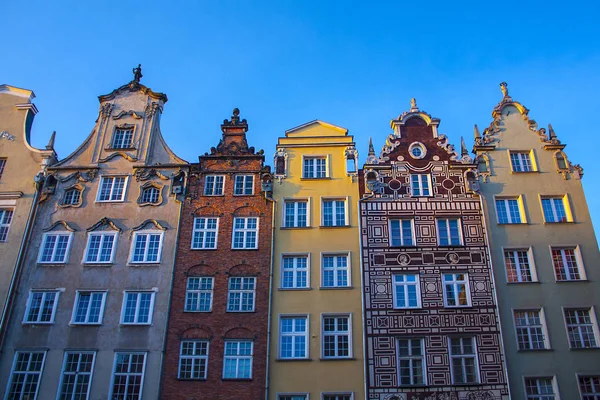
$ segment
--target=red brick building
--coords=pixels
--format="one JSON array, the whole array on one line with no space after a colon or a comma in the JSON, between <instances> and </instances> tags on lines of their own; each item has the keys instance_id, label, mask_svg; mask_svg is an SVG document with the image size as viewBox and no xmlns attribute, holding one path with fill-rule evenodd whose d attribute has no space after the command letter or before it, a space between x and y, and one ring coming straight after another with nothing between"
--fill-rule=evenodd
<instances>
[{"instance_id":1,"label":"red brick building","mask_svg":"<svg viewBox=\"0 0 600 400\"><path fill-rule=\"evenodd\" d=\"M272 244L272 208L269 167L265 167L262 151L256 152L246 142L247 122L239 119L239 110L235 109L230 120L225 120L221 126L223 136L217 147L199 158L199 163L192 166L180 223L180 230L174 276L162 382L161 398L187 400L214 399L258 399L264 397L266 381L270 275Z\"/></svg>"}]
</instances>

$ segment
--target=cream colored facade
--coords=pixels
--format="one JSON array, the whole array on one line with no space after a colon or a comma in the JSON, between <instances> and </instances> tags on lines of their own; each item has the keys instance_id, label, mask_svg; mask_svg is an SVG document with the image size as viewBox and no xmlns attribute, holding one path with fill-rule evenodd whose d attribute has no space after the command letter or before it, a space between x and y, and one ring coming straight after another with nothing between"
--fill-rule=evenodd
<instances>
[{"instance_id":1,"label":"cream colored facade","mask_svg":"<svg viewBox=\"0 0 600 400\"><path fill-rule=\"evenodd\" d=\"M356 400L364 399L363 333L361 307L361 282L357 216L358 188L356 174L357 155L352 138L345 129L319 121L313 121L287 131L278 141L275 162L274 196L276 201L274 263L272 287L271 334L269 374L269 399L274 400L290 398L317 399L337 398L325 396L344 395ZM349 340L348 351L344 343L345 339ZM306 219L302 218L306 207ZM350 329L345 328L346 321Z\"/></svg>"},{"instance_id":2,"label":"cream colored facade","mask_svg":"<svg viewBox=\"0 0 600 400\"><path fill-rule=\"evenodd\" d=\"M544 388L553 389L559 399L577 399L581 398L578 381L600 376L600 339L597 322L600 309L600 275L598 247L581 182L582 168L567 161L564 146L558 139L550 125L548 130L538 128L535 122L528 117L528 110L510 97L503 82L503 98L493 111L493 122L481 135L475 130L475 149L482 178L481 191L484 198L510 387L512 399L526 399L526 384L531 395ZM543 212L542 203L546 205L547 213ZM503 213L507 207L514 212Z\"/></svg>"},{"instance_id":3,"label":"cream colored facade","mask_svg":"<svg viewBox=\"0 0 600 400\"><path fill-rule=\"evenodd\" d=\"M35 180L36 175L45 171L46 167L56 161L56 155L52 147L53 135L45 151L31 147L30 136L33 120L38 110L32 102L35 95L31 90L23 89L7 85L0 85L0 272L0 307L1 313L0 331L4 332L6 312L5 308L16 267L22 253L28 229L28 221L35 210L37 190Z\"/></svg>"}]
</instances>

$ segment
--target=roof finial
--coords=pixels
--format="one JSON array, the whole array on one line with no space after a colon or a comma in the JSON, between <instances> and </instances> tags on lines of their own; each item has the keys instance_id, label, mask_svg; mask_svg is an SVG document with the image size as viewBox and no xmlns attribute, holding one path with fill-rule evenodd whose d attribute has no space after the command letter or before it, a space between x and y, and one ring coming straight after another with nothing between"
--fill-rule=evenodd
<instances>
[{"instance_id":1,"label":"roof finial","mask_svg":"<svg viewBox=\"0 0 600 400\"><path fill-rule=\"evenodd\" d=\"M142 72L141 64L138 64L138 67L133 69L134 78L133 81L134 82L139 84L140 83L140 79L143 77Z\"/></svg>"},{"instance_id":2,"label":"roof finial","mask_svg":"<svg viewBox=\"0 0 600 400\"><path fill-rule=\"evenodd\" d=\"M237 124L239 121L239 117L240 111L238 108L234 108L233 110L233 114L231 118L232 125L233 124Z\"/></svg>"},{"instance_id":3,"label":"roof finial","mask_svg":"<svg viewBox=\"0 0 600 400\"><path fill-rule=\"evenodd\" d=\"M474 137L476 140L481 138L481 137L477 124L475 124L474 127Z\"/></svg>"},{"instance_id":4,"label":"roof finial","mask_svg":"<svg viewBox=\"0 0 600 400\"><path fill-rule=\"evenodd\" d=\"M501 82L500 85L501 90L504 98L508 98L509 96L507 87L507 83L505 82Z\"/></svg>"},{"instance_id":5,"label":"roof finial","mask_svg":"<svg viewBox=\"0 0 600 400\"><path fill-rule=\"evenodd\" d=\"M369 139L369 146L368 155L371 156L375 156L375 152L371 136Z\"/></svg>"},{"instance_id":6,"label":"roof finial","mask_svg":"<svg viewBox=\"0 0 600 400\"><path fill-rule=\"evenodd\" d=\"M419 110L416 103L416 99L415 98L411 98L411 107L410 111L413 112L418 112Z\"/></svg>"},{"instance_id":7,"label":"roof finial","mask_svg":"<svg viewBox=\"0 0 600 400\"><path fill-rule=\"evenodd\" d=\"M464 139L461 135L461 156L465 156L468 155L469 152L468 151L466 145L464 141Z\"/></svg>"},{"instance_id":8,"label":"roof finial","mask_svg":"<svg viewBox=\"0 0 600 400\"><path fill-rule=\"evenodd\" d=\"M552 141L552 139L557 139L557 137L551 124L548 124L549 133L549 137Z\"/></svg>"},{"instance_id":9,"label":"roof finial","mask_svg":"<svg viewBox=\"0 0 600 400\"><path fill-rule=\"evenodd\" d=\"M54 148L55 141L56 131L52 131L54 132L52 133L48 143L46 146L46 149L49 150L53 150Z\"/></svg>"}]
</instances>

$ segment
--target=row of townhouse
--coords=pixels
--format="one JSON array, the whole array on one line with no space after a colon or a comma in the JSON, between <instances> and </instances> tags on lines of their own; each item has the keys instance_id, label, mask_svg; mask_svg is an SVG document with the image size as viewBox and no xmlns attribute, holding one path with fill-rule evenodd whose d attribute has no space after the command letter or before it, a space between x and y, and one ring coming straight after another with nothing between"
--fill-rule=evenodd
<instances>
[{"instance_id":1,"label":"row of townhouse","mask_svg":"<svg viewBox=\"0 0 600 400\"><path fill-rule=\"evenodd\" d=\"M69 157L59 161L53 148L54 134L44 150L32 149L29 136L34 115L33 91L0 85L0 254L1 260L0 383L6 399L175 399L358 400L595 399L600 397L599 335L597 317L599 294L598 248L580 180L584 170L569 161L553 129L538 128L525 107L510 97L504 82L501 86L503 98L492 111L493 122L480 134L476 125L473 158L462 143L459 153L438 130L440 120L420 110L413 98L410 109L391 122L392 131L378 156L370 142L366 161L360 169L355 141L346 129L316 120L286 131L277 141L273 170L264 164L264 154L247 144L248 123L237 110L221 124L222 139L194 164L178 158L165 143L158 123L168 97L141 84L139 66L131 82L100 98L99 116L90 135Z\"/></svg>"}]
</instances>

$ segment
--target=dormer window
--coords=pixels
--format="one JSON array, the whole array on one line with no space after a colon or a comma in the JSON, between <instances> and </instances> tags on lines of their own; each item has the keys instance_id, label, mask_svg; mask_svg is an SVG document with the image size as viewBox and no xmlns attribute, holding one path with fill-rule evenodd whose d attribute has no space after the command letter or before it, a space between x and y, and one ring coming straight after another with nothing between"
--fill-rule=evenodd
<instances>
[{"instance_id":1,"label":"dormer window","mask_svg":"<svg viewBox=\"0 0 600 400\"><path fill-rule=\"evenodd\" d=\"M141 202L143 203L147 203L154 204L158 203L160 192L160 190L154 186L150 186L142 189Z\"/></svg>"},{"instance_id":2,"label":"dormer window","mask_svg":"<svg viewBox=\"0 0 600 400\"><path fill-rule=\"evenodd\" d=\"M82 194L82 190L79 190L81 189L75 187L71 187L66 190L63 197L62 205L67 206L78 206L81 204Z\"/></svg>"},{"instance_id":3,"label":"dormer window","mask_svg":"<svg viewBox=\"0 0 600 400\"><path fill-rule=\"evenodd\" d=\"M112 149L125 149L132 148L133 143L133 128L117 128L114 133L111 145Z\"/></svg>"}]
</instances>

